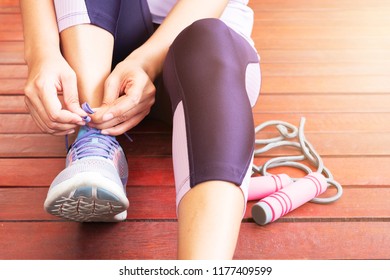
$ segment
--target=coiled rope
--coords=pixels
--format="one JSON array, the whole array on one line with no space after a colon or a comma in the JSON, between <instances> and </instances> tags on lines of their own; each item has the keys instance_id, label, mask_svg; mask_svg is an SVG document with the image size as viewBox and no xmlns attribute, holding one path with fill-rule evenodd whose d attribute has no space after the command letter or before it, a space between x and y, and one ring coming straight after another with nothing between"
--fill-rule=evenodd
<instances>
[{"instance_id":1,"label":"coiled rope","mask_svg":"<svg viewBox=\"0 0 390 280\"><path fill-rule=\"evenodd\" d=\"M266 127L275 126L281 135L276 137L267 139L255 139L255 145L263 145L263 147L254 150L255 156L268 151L274 148L286 146L293 147L299 150L301 153L300 155L275 157L267 161L261 166L257 166L253 163L253 172L264 176L270 174L267 170L278 167L287 167L296 168L302 170L308 174L312 172L317 172L322 174L326 178L328 185L336 188L337 192L335 195L328 197L315 198L310 201L312 202L322 204L326 204L331 203L337 200L341 197L343 192L342 187L334 178L329 169L325 167L323 161L312 145L305 137L304 132L305 119L303 116L300 121L299 128L287 122L274 120L265 122L255 128L255 133L257 134ZM297 161L302 161L307 160L312 165L312 169L310 166ZM293 138L297 138L297 142L292 141ZM293 178L294 182L300 178Z\"/></svg>"}]
</instances>

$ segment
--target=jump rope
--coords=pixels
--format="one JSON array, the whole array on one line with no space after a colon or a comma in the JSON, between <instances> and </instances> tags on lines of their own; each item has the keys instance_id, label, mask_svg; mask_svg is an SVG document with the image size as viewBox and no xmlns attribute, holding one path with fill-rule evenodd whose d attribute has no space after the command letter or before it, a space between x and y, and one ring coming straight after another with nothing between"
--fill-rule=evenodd
<instances>
[{"instance_id":1,"label":"jump rope","mask_svg":"<svg viewBox=\"0 0 390 280\"><path fill-rule=\"evenodd\" d=\"M255 147L262 146L254 151L255 156L266 152L272 149L285 146L292 147L299 151L300 155L284 156L275 157L267 161L261 166L253 165L252 169L253 173L262 176L252 176L248 196L248 200L260 200L252 206L252 216L255 222L260 225L265 225L274 221L306 203L311 202L322 204L328 204L337 201L342 195L343 191L342 187L334 178L329 169L325 167L323 161L312 145L305 137L304 132L305 118L301 117L299 128L287 122L279 121L268 121L261 124L254 129L256 134L268 127L274 126L280 135L269 139L255 139ZM286 167L299 169L304 171L307 175L302 178L292 178L286 174L271 174L268 170L277 167ZM318 197L326 191L331 185L338 191L333 196L323 197ZM309 162L305 164L299 161Z\"/></svg>"}]
</instances>

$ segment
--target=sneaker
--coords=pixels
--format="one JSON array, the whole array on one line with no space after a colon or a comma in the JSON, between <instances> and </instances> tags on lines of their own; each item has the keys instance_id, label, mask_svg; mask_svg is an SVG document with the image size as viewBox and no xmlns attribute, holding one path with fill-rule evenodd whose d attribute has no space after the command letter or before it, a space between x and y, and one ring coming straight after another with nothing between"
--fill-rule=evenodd
<instances>
[{"instance_id":1,"label":"sneaker","mask_svg":"<svg viewBox=\"0 0 390 280\"><path fill-rule=\"evenodd\" d=\"M121 147L115 137L101 134L99 130L85 126L81 127L75 142L71 145L66 158L66 167L63 171L59 173L50 186L44 205L45 210L49 213L64 218L81 222L116 222L125 220L127 216L127 210L129 203L126 194L126 186L128 175L127 159Z\"/></svg>"}]
</instances>

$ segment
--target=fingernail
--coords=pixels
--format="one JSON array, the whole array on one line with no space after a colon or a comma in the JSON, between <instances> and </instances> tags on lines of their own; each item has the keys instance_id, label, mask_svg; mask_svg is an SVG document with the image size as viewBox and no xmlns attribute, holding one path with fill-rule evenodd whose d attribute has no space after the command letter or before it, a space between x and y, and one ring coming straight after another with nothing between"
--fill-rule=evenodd
<instances>
[{"instance_id":1,"label":"fingernail","mask_svg":"<svg viewBox=\"0 0 390 280\"><path fill-rule=\"evenodd\" d=\"M87 115L88 116L83 117L83 120L88 123L89 122L91 121L91 117Z\"/></svg>"},{"instance_id":2,"label":"fingernail","mask_svg":"<svg viewBox=\"0 0 390 280\"><path fill-rule=\"evenodd\" d=\"M108 135L108 132L105 130L101 130L101 132L100 133L104 135Z\"/></svg>"},{"instance_id":3,"label":"fingernail","mask_svg":"<svg viewBox=\"0 0 390 280\"><path fill-rule=\"evenodd\" d=\"M76 123L80 126L84 126L86 123L83 121L81 121Z\"/></svg>"},{"instance_id":4,"label":"fingernail","mask_svg":"<svg viewBox=\"0 0 390 280\"><path fill-rule=\"evenodd\" d=\"M114 118L114 117L112 113L108 113L108 114L103 115L102 120L104 121L108 121Z\"/></svg>"}]
</instances>

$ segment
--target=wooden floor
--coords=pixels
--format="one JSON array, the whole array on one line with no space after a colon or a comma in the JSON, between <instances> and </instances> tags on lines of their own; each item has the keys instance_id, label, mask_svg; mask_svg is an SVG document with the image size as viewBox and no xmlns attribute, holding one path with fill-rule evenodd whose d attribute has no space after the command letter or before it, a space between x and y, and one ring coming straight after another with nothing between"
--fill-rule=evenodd
<instances>
[{"instance_id":1,"label":"wooden floor","mask_svg":"<svg viewBox=\"0 0 390 280\"><path fill-rule=\"evenodd\" d=\"M325 163L345 189L342 199L331 205L306 204L274 223L263 227L256 225L251 218L250 210L253 202L248 203L248 210L243 221L235 259L390 259L390 253L390 0L250 0L255 13L254 41L261 56L263 79L260 99L253 111L256 125L271 119L283 120L297 125L301 116L306 117L306 136L323 158ZM173 172L171 162L171 135L169 129L158 123L147 123L131 132L134 143L123 142L129 159L130 178L128 184L128 195L131 206L126 222L115 224L83 224L60 220L45 213L42 205L51 181L64 166L65 151L63 138L42 135L26 111L23 99L23 88L27 74L27 69L23 59L23 41L21 19L17 0L0 0L0 259L175 259L177 224L175 213ZM271 156L290 153L289 149L280 149L255 158L258 165Z\"/></svg>"}]
</instances>

